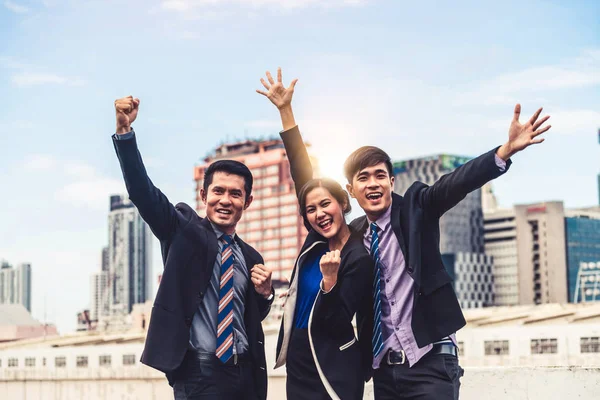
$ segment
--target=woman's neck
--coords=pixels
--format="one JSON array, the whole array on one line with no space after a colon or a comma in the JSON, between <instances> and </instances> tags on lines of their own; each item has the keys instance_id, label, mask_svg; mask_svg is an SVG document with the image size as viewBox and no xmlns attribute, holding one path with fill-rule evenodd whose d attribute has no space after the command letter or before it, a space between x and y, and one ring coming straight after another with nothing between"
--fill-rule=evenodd
<instances>
[{"instance_id":1,"label":"woman's neck","mask_svg":"<svg viewBox=\"0 0 600 400\"><path fill-rule=\"evenodd\" d=\"M340 229L337 234L329 239L328 243L330 251L337 250L341 251L346 243L350 236L350 230L348 225L344 224Z\"/></svg>"}]
</instances>

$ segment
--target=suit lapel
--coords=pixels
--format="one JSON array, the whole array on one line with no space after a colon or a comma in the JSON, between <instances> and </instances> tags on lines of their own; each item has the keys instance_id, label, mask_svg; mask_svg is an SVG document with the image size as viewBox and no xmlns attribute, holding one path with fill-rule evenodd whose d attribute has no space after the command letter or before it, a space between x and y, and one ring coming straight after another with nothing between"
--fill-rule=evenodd
<instances>
[{"instance_id":1,"label":"suit lapel","mask_svg":"<svg viewBox=\"0 0 600 400\"><path fill-rule=\"evenodd\" d=\"M408 263L408 256L407 249L402 231L401 224L401 212L404 200L403 197L394 193L393 198L392 206L391 221L392 228L396 236L405 259Z\"/></svg>"},{"instance_id":2,"label":"suit lapel","mask_svg":"<svg viewBox=\"0 0 600 400\"><path fill-rule=\"evenodd\" d=\"M208 218L203 218L200 223L200 225L203 229L207 238L206 255L206 264L210 269L214 265L217 255L219 248L216 235Z\"/></svg>"}]
</instances>

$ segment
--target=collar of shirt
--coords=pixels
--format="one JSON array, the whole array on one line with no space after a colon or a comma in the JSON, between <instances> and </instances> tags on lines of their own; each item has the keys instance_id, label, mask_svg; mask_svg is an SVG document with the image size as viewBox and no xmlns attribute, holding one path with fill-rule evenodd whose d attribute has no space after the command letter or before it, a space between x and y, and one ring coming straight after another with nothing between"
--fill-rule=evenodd
<instances>
[{"instance_id":1,"label":"collar of shirt","mask_svg":"<svg viewBox=\"0 0 600 400\"><path fill-rule=\"evenodd\" d=\"M224 231L223 233L209 218L209 221L217 237L217 239L221 238L222 235L224 235ZM234 242L236 241L236 234L235 232L231 235Z\"/></svg>"},{"instance_id":2,"label":"collar of shirt","mask_svg":"<svg viewBox=\"0 0 600 400\"><path fill-rule=\"evenodd\" d=\"M389 227L391 224L391 208L392 210L391 204L386 211L376 220L374 221L370 221L367 216L367 220L370 226L371 222L375 222L381 231L386 231ZM371 234L370 229L366 229L365 236L369 236L370 238Z\"/></svg>"}]
</instances>

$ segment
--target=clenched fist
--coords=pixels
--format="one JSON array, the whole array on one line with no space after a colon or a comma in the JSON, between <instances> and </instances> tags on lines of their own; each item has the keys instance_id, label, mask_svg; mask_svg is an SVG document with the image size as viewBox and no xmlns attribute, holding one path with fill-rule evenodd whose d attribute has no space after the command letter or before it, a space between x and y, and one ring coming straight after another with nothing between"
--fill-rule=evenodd
<instances>
[{"instance_id":1,"label":"clenched fist","mask_svg":"<svg viewBox=\"0 0 600 400\"><path fill-rule=\"evenodd\" d=\"M123 134L127 133L131 131L131 125L135 120L137 116L139 108L140 100L131 96L128 96L123 98L115 100L116 119L116 123L117 127L116 132L118 134Z\"/></svg>"},{"instance_id":2,"label":"clenched fist","mask_svg":"<svg viewBox=\"0 0 600 400\"><path fill-rule=\"evenodd\" d=\"M256 292L263 296L264 298L268 298L272 294L271 276L271 270L262 264L255 264L251 271L251 280L254 285Z\"/></svg>"},{"instance_id":3,"label":"clenched fist","mask_svg":"<svg viewBox=\"0 0 600 400\"><path fill-rule=\"evenodd\" d=\"M335 250L326 253L321 257L320 262L320 266L321 272L323 276L323 289L325 292L329 292L337 282L337 276L341 261L340 250Z\"/></svg>"}]
</instances>

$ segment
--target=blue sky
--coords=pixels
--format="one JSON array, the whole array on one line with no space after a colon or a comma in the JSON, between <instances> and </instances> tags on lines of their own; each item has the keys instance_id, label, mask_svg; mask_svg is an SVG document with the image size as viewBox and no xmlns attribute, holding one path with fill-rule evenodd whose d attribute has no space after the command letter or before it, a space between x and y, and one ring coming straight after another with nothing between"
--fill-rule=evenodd
<instances>
[{"instance_id":1,"label":"blue sky","mask_svg":"<svg viewBox=\"0 0 600 400\"><path fill-rule=\"evenodd\" d=\"M114 131L113 100L131 94L141 99L140 115L134 126L152 180L174 201L194 202L193 166L222 141L276 135L280 127L277 112L269 102L254 92L264 71L282 66L285 82L298 77L294 105L300 127L323 161L325 172L341 179L341 163L353 148L368 144L383 146L395 160L443 152L475 156L505 142L514 104L521 101L524 119L543 105L553 125L544 143L514 157L512 170L493 184L501 205L563 199L569 208L597 204L596 174L600 171L597 129L600 125L600 4L596 1L486 1L422 2L363 0L138 0L122 1L0 0L0 188L0 257L12 263L30 261L33 267L33 317L54 321L62 332L74 329L77 311L89 305L89 275L99 269L101 248L107 243L108 194L124 190L110 136ZM154 277L161 270L160 257L155 244Z\"/></svg>"}]
</instances>

